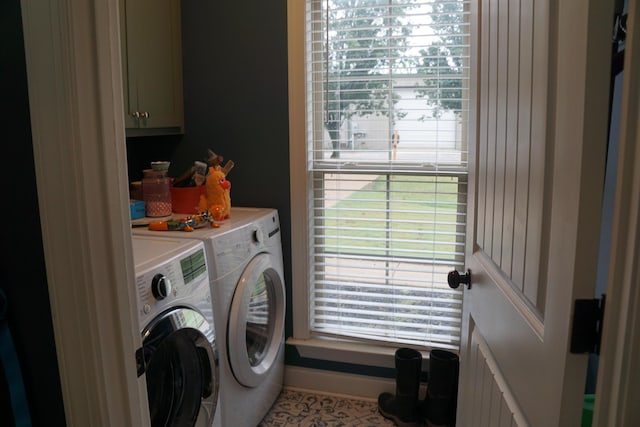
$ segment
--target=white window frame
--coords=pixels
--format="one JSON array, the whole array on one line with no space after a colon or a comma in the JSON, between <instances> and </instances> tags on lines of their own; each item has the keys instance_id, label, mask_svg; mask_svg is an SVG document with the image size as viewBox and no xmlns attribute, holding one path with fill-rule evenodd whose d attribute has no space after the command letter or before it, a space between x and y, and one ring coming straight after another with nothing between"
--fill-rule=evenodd
<instances>
[{"instance_id":1,"label":"white window frame","mask_svg":"<svg viewBox=\"0 0 640 427\"><path fill-rule=\"evenodd\" d=\"M339 362L363 364L373 366L394 367L394 353L397 346L362 342L335 340L324 337L314 337L310 329L310 286L309 288L311 261L309 251L309 243L311 234L308 207L312 191L313 178L307 163L313 159L307 159L307 105L306 98L307 70L305 45L306 41L305 15L306 15L306 0L289 0L287 5L288 37L289 112L290 185L291 202L292 290L293 337L287 338L287 343L295 346L302 357Z\"/></svg>"}]
</instances>

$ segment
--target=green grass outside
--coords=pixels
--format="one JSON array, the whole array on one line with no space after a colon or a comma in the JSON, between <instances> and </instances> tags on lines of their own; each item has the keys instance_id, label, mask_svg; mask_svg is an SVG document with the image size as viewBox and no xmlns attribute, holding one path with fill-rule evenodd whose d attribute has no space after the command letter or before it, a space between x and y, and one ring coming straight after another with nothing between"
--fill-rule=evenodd
<instances>
[{"instance_id":1,"label":"green grass outside","mask_svg":"<svg viewBox=\"0 0 640 427\"><path fill-rule=\"evenodd\" d=\"M325 210L326 219L324 223L326 252L339 252L344 254L389 256L454 261L456 249L462 251L462 241L456 246L457 234L457 223L460 214L458 204L458 179L454 177L414 176L394 176L387 181L387 176L382 175L359 190L355 191L332 207ZM387 184L392 199L387 206Z\"/></svg>"}]
</instances>

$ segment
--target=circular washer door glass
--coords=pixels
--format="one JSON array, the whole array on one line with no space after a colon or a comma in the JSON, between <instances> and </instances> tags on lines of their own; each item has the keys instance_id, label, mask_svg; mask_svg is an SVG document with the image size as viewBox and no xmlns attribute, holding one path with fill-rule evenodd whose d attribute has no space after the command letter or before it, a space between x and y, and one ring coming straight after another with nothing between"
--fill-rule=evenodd
<instances>
[{"instance_id":1,"label":"circular washer door glass","mask_svg":"<svg viewBox=\"0 0 640 427\"><path fill-rule=\"evenodd\" d=\"M166 315L148 330L144 339L144 347L147 390L151 423L152 427L168 426L183 427L192 427L203 422L199 418L209 419L215 411L218 390L216 353L210 342L201 331L192 327L175 327L184 325L185 319L189 324L200 315L192 310L179 309ZM209 407L203 412L203 406Z\"/></svg>"},{"instance_id":2,"label":"circular washer door glass","mask_svg":"<svg viewBox=\"0 0 640 427\"><path fill-rule=\"evenodd\" d=\"M255 387L260 383L276 359L280 350L284 327L285 303L285 295L283 279L273 267L275 259L267 254L260 254L251 261L243 273L236 287L231 307L227 335L230 364L234 375L239 382L248 387Z\"/></svg>"},{"instance_id":3,"label":"circular washer door glass","mask_svg":"<svg viewBox=\"0 0 640 427\"><path fill-rule=\"evenodd\" d=\"M246 323L246 339L247 353L251 366L256 366L260 364L265 356L268 344L272 337L274 320L270 314L274 311L269 309L274 305L273 301L274 295L269 290L274 288L273 282L269 274L261 273L253 285L253 290L250 294Z\"/></svg>"}]
</instances>

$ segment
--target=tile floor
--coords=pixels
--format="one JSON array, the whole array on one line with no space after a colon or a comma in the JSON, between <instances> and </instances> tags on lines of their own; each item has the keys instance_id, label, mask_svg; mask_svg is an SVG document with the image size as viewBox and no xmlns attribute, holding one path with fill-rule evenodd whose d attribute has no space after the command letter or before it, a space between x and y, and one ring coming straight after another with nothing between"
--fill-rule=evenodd
<instances>
[{"instance_id":1,"label":"tile floor","mask_svg":"<svg viewBox=\"0 0 640 427\"><path fill-rule=\"evenodd\" d=\"M360 400L338 396L315 394L293 389L284 389L270 411L258 427L346 427L355 426L359 427L394 426L394 423L384 418L378 413L377 402L370 400Z\"/></svg>"}]
</instances>

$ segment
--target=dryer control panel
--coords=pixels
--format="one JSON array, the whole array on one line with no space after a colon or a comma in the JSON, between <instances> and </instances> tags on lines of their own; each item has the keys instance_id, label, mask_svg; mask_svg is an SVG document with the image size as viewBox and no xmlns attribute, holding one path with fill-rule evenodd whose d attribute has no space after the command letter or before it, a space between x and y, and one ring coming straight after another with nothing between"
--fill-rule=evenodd
<instances>
[{"instance_id":1,"label":"dryer control panel","mask_svg":"<svg viewBox=\"0 0 640 427\"><path fill-rule=\"evenodd\" d=\"M280 251L281 243L279 222L277 211L273 212L245 225L238 227L207 241L207 249L211 250L214 255L211 259L211 269L216 273L211 276L218 278L222 277L244 264L260 252L267 252Z\"/></svg>"}]
</instances>

